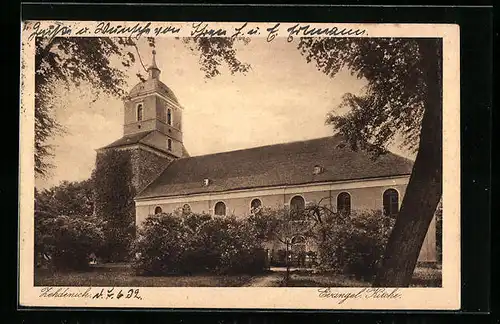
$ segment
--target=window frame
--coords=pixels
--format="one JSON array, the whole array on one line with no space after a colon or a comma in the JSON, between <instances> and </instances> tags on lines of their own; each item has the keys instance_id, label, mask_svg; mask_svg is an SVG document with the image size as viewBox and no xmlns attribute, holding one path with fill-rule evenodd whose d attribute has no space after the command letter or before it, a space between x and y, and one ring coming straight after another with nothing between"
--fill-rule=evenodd
<instances>
[{"instance_id":1,"label":"window frame","mask_svg":"<svg viewBox=\"0 0 500 324\"><path fill-rule=\"evenodd\" d=\"M213 210L213 214L216 216L227 216L227 205L224 201L221 200L217 201L214 205ZM222 215L218 215L216 212L216 208L218 204L223 204L224 208L224 214Z\"/></svg>"},{"instance_id":2,"label":"window frame","mask_svg":"<svg viewBox=\"0 0 500 324\"><path fill-rule=\"evenodd\" d=\"M182 213L183 215L187 215L188 213L186 213L185 207L187 206L189 210L189 213L193 213L192 212L192 210L190 204L186 203L185 202L182 206Z\"/></svg>"},{"instance_id":3,"label":"window frame","mask_svg":"<svg viewBox=\"0 0 500 324\"><path fill-rule=\"evenodd\" d=\"M303 206L304 210L307 204L307 201L306 200L302 194L297 194L293 195L290 199L289 202L288 206L289 205L290 210L292 210L292 200L297 197L303 198L302 199L304 203L304 208Z\"/></svg>"},{"instance_id":4,"label":"window frame","mask_svg":"<svg viewBox=\"0 0 500 324\"><path fill-rule=\"evenodd\" d=\"M345 212L345 209L339 209L339 199L342 194L344 194L348 196L349 198L349 208L347 212L347 215L351 215L352 209L352 196L350 192L346 191L342 191L338 193L336 197L336 209L337 213Z\"/></svg>"},{"instance_id":5,"label":"window frame","mask_svg":"<svg viewBox=\"0 0 500 324\"><path fill-rule=\"evenodd\" d=\"M174 125L173 124L173 113L172 109L167 107L166 110L166 124L170 126Z\"/></svg>"},{"instance_id":6,"label":"window frame","mask_svg":"<svg viewBox=\"0 0 500 324\"><path fill-rule=\"evenodd\" d=\"M252 203L257 200L261 203L260 204L257 208L262 208L263 205L262 200L260 197L256 197L252 198L249 205L250 213L252 213L252 209L253 209Z\"/></svg>"},{"instance_id":7,"label":"window frame","mask_svg":"<svg viewBox=\"0 0 500 324\"><path fill-rule=\"evenodd\" d=\"M383 216L395 218L399 214L401 202L400 196L401 197L400 191L395 188L391 187L386 189L382 192L382 212ZM396 195L397 201L397 211L396 213L392 213L392 209L393 202L389 200L389 207L391 211L390 213L386 214L385 197L387 192L394 192L397 196Z\"/></svg>"},{"instance_id":8,"label":"window frame","mask_svg":"<svg viewBox=\"0 0 500 324\"><path fill-rule=\"evenodd\" d=\"M168 151L172 151L172 139L168 138L167 139L167 149Z\"/></svg>"},{"instance_id":9,"label":"window frame","mask_svg":"<svg viewBox=\"0 0 500 324\"><path fill-rule=\"evenodd\" d=\"M144 119L144 106L143 102L138 102L140 103L136 103L136 107L135 111L136 115L136 122L142 122ZM139 107L141 111L141 112L139 115ZM140 115L140 119L139 118Z\"/></svg>"}]
</instances>

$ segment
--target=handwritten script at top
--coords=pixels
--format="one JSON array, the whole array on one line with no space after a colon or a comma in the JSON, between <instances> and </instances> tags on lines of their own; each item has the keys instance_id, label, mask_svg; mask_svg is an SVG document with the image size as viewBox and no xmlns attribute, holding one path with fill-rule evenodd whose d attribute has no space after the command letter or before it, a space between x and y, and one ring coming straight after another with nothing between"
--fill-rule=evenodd
<instances>
[{"instance_id":1,"label":"handwritten script at top","mask_svg":"<svg viewBox=\"0 0 500 324\"><path fill-rule=\"evenodd\" d=\"M241 37L265 37L269 43L279 36L285 36L288 42L292 42L295 37L312 37L316 36L331 37L366 36L368 32L364 29L332 26L326 27L316 27L309 24L305 24L297 23L287 28L283 28L281 23L270 24L266 23L243 23L236 27L214 27L211 23L199 22L184 26L176 26L163 23L142 22L131 25L126 25L116 22L99 22L95 27L91 28L90 25L81 27L72 26L70 23L64 24L57 21L46 26L42 26L41 22L37 22L33 24L24 24L23 31L29 34L28 39L30 41L37 37L43 37L51 40L56 37L86 36L109 37L113 36L122 37L128 37L136 39L143 37L157 37L161 35L172 35L176 36L185 35L182 29L187 27L189 36L195 38L228 37L234 38Z\"/></svg>"}]
</instances>

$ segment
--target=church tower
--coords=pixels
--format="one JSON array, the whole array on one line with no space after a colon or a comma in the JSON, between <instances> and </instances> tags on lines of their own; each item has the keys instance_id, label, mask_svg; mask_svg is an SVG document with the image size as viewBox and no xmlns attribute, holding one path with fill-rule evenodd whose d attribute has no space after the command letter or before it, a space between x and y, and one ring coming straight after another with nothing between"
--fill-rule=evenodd
<instances>
[{"instance_id":1,"label":"church tower","mask_svg":"<svg viewBox=\"0 0 500 324\"><path fill-rule=\"evenodd\" d=\"M182 140L182 110L183 110L173 92L170 88L160 81L160 69L157 67L154 50L152 62L148 69L148 79L134 86L125 100L124 123L124 136L153 131L156 133L151 143L160 150L174 157L181 157L185 155Z\"/></svg>"},{"instance_id":2,"label":"church tower","mask_svg":"<svg viewBox=\"0 0 500 324\"><path fill-rule=\"evenodd\" d=\"M189 156L183 144L182 133L182 113L183 109L172 90L160 80L161 72L156 63L156 52L153 50L152 63L147 69L148 78L135 85L124 99L124 114L123 137L116 141L98 150L98 160L101 153L111 149L118 150L127 150L130 154L130 163L132 170L134 188L136 192L140 191L156 177L174 159Z\"/></svg>"}]
</instances>

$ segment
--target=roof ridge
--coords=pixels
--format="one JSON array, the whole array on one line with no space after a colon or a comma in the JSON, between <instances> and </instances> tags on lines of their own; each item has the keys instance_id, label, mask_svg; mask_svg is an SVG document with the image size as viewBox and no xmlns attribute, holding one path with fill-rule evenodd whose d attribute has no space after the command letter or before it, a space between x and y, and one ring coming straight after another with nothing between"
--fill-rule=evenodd
<instances>
[{"instance_id":1,"label":"roof ridge","mask_svg":"<svg viewBox=\"0 0 500 324\"><path fill-rule=\"evenodd\" d=\"M193 156L180 158L179 160L202 157L211 156L222 154L245 151L254 150L270 147L277 146L284 146L293 144L311 142L315 141L328 139L330 138L339 137L339 134L333 134L335 135L326 136L310 139L302 140L298 140L289 142L270 144L259 146L252 147L233 150L227 151L218 152Z\"/></svg>"},{"instance_id":2,"label":"roof ridge","mask_svg":"<svg viewBox=\"0 0 500 324\"><path fill-rule=\"evenodd\" d=\"M136 133L130 136L136 135L143 134L140 138L139 140L142 140L143 139L148 135L157 130L148 130L150 131L145 131Z\"/></svg>"}]
</instances>

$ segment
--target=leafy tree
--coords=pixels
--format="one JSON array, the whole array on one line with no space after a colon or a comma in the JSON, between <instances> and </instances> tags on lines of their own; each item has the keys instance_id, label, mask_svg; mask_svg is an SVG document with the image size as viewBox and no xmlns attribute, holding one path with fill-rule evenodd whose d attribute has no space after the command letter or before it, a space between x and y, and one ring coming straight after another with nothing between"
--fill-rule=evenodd
<instances>
[{"instance_id":1,"label":"leafy tree","mask_svg":"<svg viewBox=\"0 0 500 324\"><path fill-rule=\"evenodd\" d=\"M104 239L101 229L96 223L90 219L85 219L70 217L61 215L50 217L46 214L40 213L35 216L35 243L34 250L37 261L47 256L51 258L51 263L57 270L84 270L89 267L89 256L100 249Z\"/></svg>"},{"instance_id":2,"label":"leafy tree","mask_svg":"<svg viewBox=\"0 0 500 324\"><path fill-rule=\"evenodd\" d=\"M379 38L302 38L298 47L308 62L314 61L319 71L333 77L344 67L350 70L353 75L368 80L364 95L345 94L341 105L351 109L346 115L331 114L328 121L347 138L353 148L364 148L374 152L375 156L384 153L388 144L399 134L403 136L405 145L417 151L416 159L399 215L388 243L381 268L374 282L374 286L409 286L420 250L442 193L442 110L441 75L442 45L440 39Z\"/></svg>"},{"instance_id":3,"label":"leafy tree","mask_svg":"<svg viewBox=\"0 0 500 324\"><path fill-rule=\"evenodd\" d=\"M34 240L34 253L36 265L46 264L54 266L58 269L84 269L88 267L89 255L98 251L103 243L102 223L93 215L93 199L91 181L87 180L80 182L64 182L58 186L41 191L35 189Z\"/></svg>"},{"instance_id":4,"label":"leafy tree","mask_svg":"<svg viewBox=\"0 0 500 324\"><path fill-rule=\"evenodd\" d=\"M90 83L94 89L116 96L124 94L122 87L124 83L122 71L110 65L110 57L117 56L122 57L124 66L129 66L135 60L133 54L126 55L125 47L131 44L130 40L121 38L114 40L107 38L80 38L58 37L51 39L39 37L35 39L35 136L35 170L38 175L46 175L47 170L50 165L47 161L47 157L51 155L52 149L47 143L49 138L64 129L53 116L54 99L61 87L67 87L71 84Z\"/></svg>"},{"instance_id":5,"label":"leafy tree","mask_svg":"<svg viewBox=\"0 0 500 324\"><path fill-rule=\"evenodd\" d=\"M36 207L37 211L51 214L52 215L63 215L71 217L84 218L88 218L93 215L94 209L93 188L91 180L85 180L80 182L71 182L65 181L58 185L42 191L36 191L35 194Z\"/></svg>"}]
</instances>

